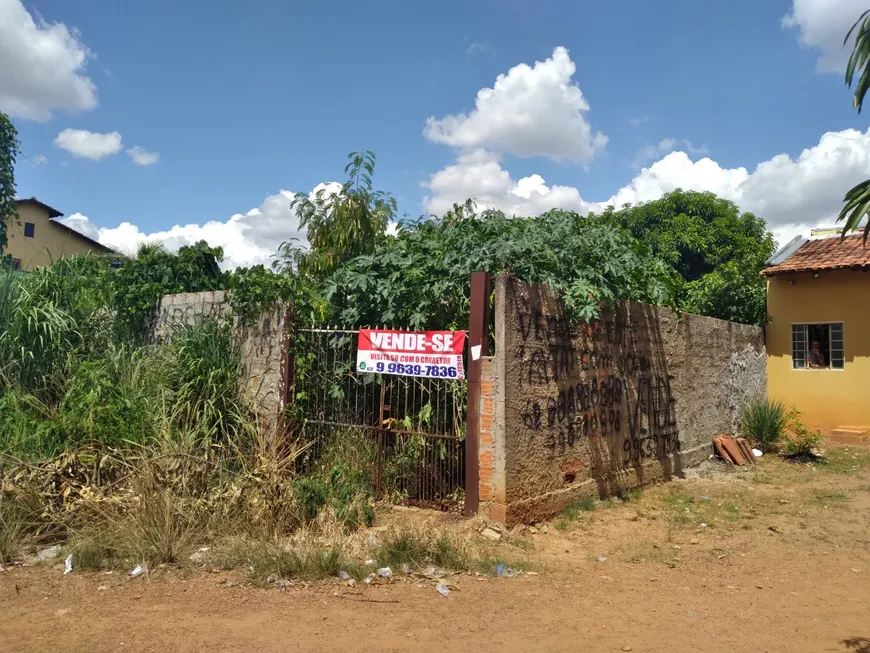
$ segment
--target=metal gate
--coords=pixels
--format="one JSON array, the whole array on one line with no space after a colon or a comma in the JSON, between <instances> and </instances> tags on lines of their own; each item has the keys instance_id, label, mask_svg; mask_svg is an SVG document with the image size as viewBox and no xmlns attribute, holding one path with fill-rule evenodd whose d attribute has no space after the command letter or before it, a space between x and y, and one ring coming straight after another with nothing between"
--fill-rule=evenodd
<instances>
[{"instance_id":1,"label":"metal gate","mask_svg":"<svg viewBox=\"0 0 870 653\"><path fill-rule=\"evenodd\" d=\"M346 463L370 472L378 497L449 508L460 505L464 498L466 474L465 445L467 386L464 380L409 377L356 372L357 329L325 328L297 328L294 332L292 369L295 373L289 412L297 437L305 446L301 464L308 470L326 469L335 464Z\"/></svg>"}]
</instances>

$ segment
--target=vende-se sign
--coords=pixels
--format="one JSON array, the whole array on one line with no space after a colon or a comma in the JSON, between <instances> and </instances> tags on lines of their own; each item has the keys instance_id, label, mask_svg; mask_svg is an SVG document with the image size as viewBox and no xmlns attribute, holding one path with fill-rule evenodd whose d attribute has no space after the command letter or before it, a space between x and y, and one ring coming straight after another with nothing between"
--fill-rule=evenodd
<instances>
[{"instance_id":1,"label":"vende-se sign","mask_svg":"<svg viewBox=\"0 0 870 653\"><path fill-rule=\"evenodd\" d=\"M461 331L437 331L415 332L369 329L360 329L358 339L357 370L361 372L383 373L410 376L464 379L463 352L465 340L465 333Z\"/></svg>"}]
</instances>

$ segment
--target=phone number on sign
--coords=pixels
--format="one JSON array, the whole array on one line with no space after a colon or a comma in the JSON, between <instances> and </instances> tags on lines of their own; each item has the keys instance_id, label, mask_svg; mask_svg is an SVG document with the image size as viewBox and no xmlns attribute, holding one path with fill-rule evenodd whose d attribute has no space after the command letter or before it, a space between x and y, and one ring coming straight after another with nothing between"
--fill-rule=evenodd
<instances>
[{"instance_id":1,"label":"phone number on sign","mask_svg":"<svg viewBox=\"0 0 870 653\"><path fill-rule=\"evenodd\" d=\"M374 369L378 372L385 372L395 374L402 374L419 376L434 377L456 378L458 375L457 369L452 367L429 365L390 363L377 362Z\"/></svg>"}]
</instances>

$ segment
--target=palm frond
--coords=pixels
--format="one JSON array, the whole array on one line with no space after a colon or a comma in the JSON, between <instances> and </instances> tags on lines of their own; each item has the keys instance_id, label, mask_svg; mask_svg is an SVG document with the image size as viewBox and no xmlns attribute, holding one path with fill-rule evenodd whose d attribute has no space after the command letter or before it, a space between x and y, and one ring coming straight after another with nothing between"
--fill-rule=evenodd
<instances>
[{"instance_id":1,"label":"palm frond","mask_svg":"<svg viewBox=\"0 0 870 653\"><path fill-rule=\"evenodd\" d=\"M860 183L848 191L844 199L845 204L841 211L837 220L838 222L846 220L841 234L841 239L845 238L848 232L857 229L862 221L870 212L870 179ZM870 220L864 227L863 241L865 245L870 234Z\"/></svg>"}]
</instances>

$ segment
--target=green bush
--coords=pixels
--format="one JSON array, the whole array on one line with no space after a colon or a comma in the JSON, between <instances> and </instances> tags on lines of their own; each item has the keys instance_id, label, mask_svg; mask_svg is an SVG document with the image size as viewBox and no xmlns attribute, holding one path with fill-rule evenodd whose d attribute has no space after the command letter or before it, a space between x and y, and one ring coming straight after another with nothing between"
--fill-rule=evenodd
<instances>
[{"instance_id":1,"label":"green bush","mask_svg":"<svg viewBox=\"0 0 870 653\"><path fill-rule=\"evenodd\" d=\"M352 528L357 528L361 526L371 526L374 522L375 516L374 511L368 500L372 490L371 480L365 470L352 468L349 464L341 464L333 468L330 477L330 482L333 500L333 507L337 519L346 526Z\"/></svg>"},{"instance_id":2,"label":"green bush","mask_svg":"<svg viewBox=\"0 0 870 653\"><path fill-rule=\"evenodd\" d=\"M62 450L63 444L62 430L57 422L51 419L51 410L34 396L15 389L0 393L0 452L8 453L27 460L39 460L52 457Z\"/></svg>"},{"instance_id":3,"label":"green bush","mask_svg":"<svg viewBox=\"0 0 870 653\"><path fill-rule=\"evenodd\" d=\"M314 521L328 502L330 494L330 488L327 482L321 479L310 477L304 477L294 481L294 496L300 512L300 517L304 523L310 523Z\"/></svg>"},{"instance_id":4,"label":"green bush","mask_svg":"<svg viewBox=\"0 0 870 653\"><path fill-rule=\"evenodd\" d=\"M789 429L792 433L785 437L782 443L782 451L785 456L789 458L804 458L815 457L817 449L821 442L823 437L819 431L810 431L800 420L801 415L797 409L793 409L789 416L790 422Z\"/></svg>"},{"instance_id":5,"label":"green bush","mask_svg":"<svg viewBox=\"0 0 870 653\"><path fill-rule=\"evenodd\" d=\"M370 479L366 471L351 468L347 463L334 467L326 478L319 476L300 477L294 484L294 495L303 523L311 523L317 518L321 511L328 507L332 509L337 520L350 529L373 525L375 516L374 511L368 501L372 488Z\"/></svg>"},{"instance_id":6,"label":"green bush","mask_svg":"<svg viewBox=\"0 0 870 653\"><path fill-rule=\"evenodd\" d=\"M146 348L131 350L121 346L112 349L99 359L81 361L72 366L60 406L58 418L65 443L74 444L90 440L117 447L127 444L145 444L154 436L163 396L158 370L163 363Z\"/></svg>"},{"instance_id":7,"label":"green bush","mask_svg":"<svg viewBox=\"0 0 870 653\"><path fill-rule=\"evenodd\" d=\"M780 400L763 397L758 397L749 401L743 408L741 414L740 431L754 445L766 452L774 452L779 450L781 440L789 421L789 414L785 406Z\"/></svg>"}]
</instances>

